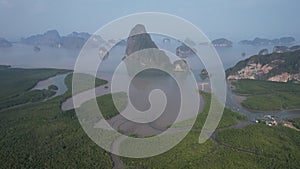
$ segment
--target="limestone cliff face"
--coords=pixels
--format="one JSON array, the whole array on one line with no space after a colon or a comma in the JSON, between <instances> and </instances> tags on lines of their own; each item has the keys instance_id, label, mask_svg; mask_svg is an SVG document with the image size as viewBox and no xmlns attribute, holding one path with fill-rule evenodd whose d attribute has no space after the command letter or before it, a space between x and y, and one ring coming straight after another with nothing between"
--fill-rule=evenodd
<instances>
[{"instance_id":1,"label":"limestone cliff face","mask_svg":"<svg viewBox=\"0 0 300 169\"><path fill-rule=\"evenodd\" d=\"M157 48L156 44L153 42L149 34L147 33L145 28L144 25L139 24L135 26L131 31L128 38L127 37L126 50L126 55L128 56L137 51L139 51L143 49L152 48Z\"/></svg>"},{"instance_id":2,"label":"limestone cliff face","mask_svg":"<svg viewBox=\"0 0 300 169\"><path fill-rule=\"evenodd\" d=\"M167 70L171 72L187 71L184 64L179 64L179 62L172 64L169 58L164 51L160 50L151 38L151 37L146 31L145 27L139 23L131 30L126 42L125 58L125 62L129 75L134 75L136 71L145 68L151 68L163 70ZM149 75L165 75L165 73L157 73L157 71L152 71L148 69ZM143 50L145 49L151 49L149 50Z\"/></svg>"}]
</instances>

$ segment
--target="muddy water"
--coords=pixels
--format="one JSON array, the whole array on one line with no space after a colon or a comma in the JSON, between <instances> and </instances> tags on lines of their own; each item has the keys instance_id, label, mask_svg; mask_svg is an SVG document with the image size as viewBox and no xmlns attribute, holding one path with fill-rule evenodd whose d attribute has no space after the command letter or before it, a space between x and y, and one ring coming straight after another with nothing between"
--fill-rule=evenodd
<instances>
[{"instance_id":1,"label":"muddy water","mask_svg":"<svg viewBox=\"0 0 300 169\"><path fill-rule=\"evenodd\" d=\"M153 121L145 124L133 122L129 120L121 115L118 115L109 120L108 121L115 130L121 131L126 134L135 134L141 136L148 136L158 134L167 129L167 127L175 121L178 115L181 104L181 98L178 85L174 79L170 76L159 76L155 77L146 78L140 77L135 77L131 83L129 90L129 96L130 100L134 107L140 111L147 111L150 107L149 96L150 92L156 89L160 89L166 95L167 103L163 112L160 117ZM89 91L82 92L74 96L80 98L81 104L91 99L90 94L95 90L87 90ZM95 88L96 97L106 94L111 93L110 88L105 90L104 86L100 86ZM73 100L74 99L70 98L62 104L62 110L69 110L74 108L73 104ZM106 86L110 86L111 77L109 75L99 74L98 73L98 77L110 81ZM200 106L198 112L201 112L204 102L199 94ZM190 114L188 112L182 120L188 119L194 117ZM94 127L101 127L101 121Z\"/></svg>"}]
</instances>

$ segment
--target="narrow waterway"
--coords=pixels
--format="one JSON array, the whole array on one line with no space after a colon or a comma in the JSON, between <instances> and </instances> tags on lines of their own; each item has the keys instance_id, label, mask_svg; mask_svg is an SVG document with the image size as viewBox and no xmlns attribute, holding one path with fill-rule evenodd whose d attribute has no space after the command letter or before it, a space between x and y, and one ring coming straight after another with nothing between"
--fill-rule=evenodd
<instances>
[{"instance_id":1,"label":"narrow waterway","mask_svg":"<svg viewBox=\"0 0 300 169\"><path fill-rule=\"evenodd\" d=\"M234 99L235 93L233 93L228 84L227 96L226 103L226 107L230 108L234 111L240 112L242 114L247 116L248 118L249 123L253 123L256 119L264 117L265 115L269 115L273 116L277 119L279 120L283 119L296 118L300 118L300 110L290 110L272 111L265 111L265 112L249 110L245 108L239 103Z\"/></svg>"},{"instance_id":2,"label":"narrow waterway","mask_svg":"<svg viewBox=\"0 0 300 169\"><path fill-rule=\"evenodd\" d=\"M46 100L48 100L57 96L59 96L63 94L68 90L67 86L66 86L64 81L66 77L69 73L65 73L67 74L60 74L53 77L51 77L45 80L40 81L30 90L38 90L49 89L47 88L51 85L54 85L58 87L58 91L57 89L56 94L51 97Z\"/></svg>"}]
</instances>

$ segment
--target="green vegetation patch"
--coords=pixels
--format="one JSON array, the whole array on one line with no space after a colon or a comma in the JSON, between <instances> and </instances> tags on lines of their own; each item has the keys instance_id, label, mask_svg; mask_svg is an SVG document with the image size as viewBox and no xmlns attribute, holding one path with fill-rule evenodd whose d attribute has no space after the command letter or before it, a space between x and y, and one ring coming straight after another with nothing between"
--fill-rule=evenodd
<instances>
[{"instance_id":1,"label":"green vegetation patch","mask_svg":"<svg viewBox=\"0 0 300 169\"><path fill-rule=\"evenodd\" d=\"M244 107L255 110L271 110L292 109L300 109L300 85L298 84L291 83L273 82L269 81L249 80L239 80L232 83L236 86L235 92L248 95L247 99L241 102Z\"/></svg>"},{"instance_id":2,"label":"green vegetation patch","mask_svg":"<svg viewBox=\"0 0 300 169\"><path fill-rule=\"evenodd\" d=\"M299 93L300 91L300 86L299 84L289 83L279 82L267 81L259 80L241 79L243 80L238 80L231 83L237 88L234 91L240 94L252 95L253 94L271 94L275 92L280 92Z\"/></svg>"},{"instance_id":3,"label":"green vegetation patch","mask_svg":"<svg viewBox=\"0 0 300 169\"><path fill-rule=\"evenodd\" d=\"M98 107L93 106L93 101L96 101L93 99L88 101L82 104L79 109L84 110L84 112L90 112L90 113L92 117L90 118L98 117L98 108L100 109L102 116L105 119L109 119L119 114L119 112L125 109L126 108L128 99L126 98L128 97L126 93L124 92L113 93L115 99L115 103L112 96L112 94L107 94L97 97L96 99L98 106ZM116 108L115 104L118 104L119 106L119 110Z\"/></svg>"},{"instance_id":4,"label":"green vegetation patch","mask_svg":"<svg viewBox=\"0 0 300 169\"><path fill-rule=\"evenodd\" d=\"M112 168L112 162L109 153L103 150L91 140L89 138L82 129L74 112L70 111L63 112L60 108L61 102L72 95L69 87L68 92L45 102L39 102L27 104L13 109L4 110L0 112L0 168ZM19 76L24 82L31 81L33 79L30 74L34 77L36 76L37 72L25 69L18 73L14 72L15 76L8 76L5 78L9 81L19 82L18 81ZM22 85L18 85L14 87L14 92L10 91L13 96L20 91L23 92L27 88ZM44 75L52 75L52 70L48 70L51 72L44 72ZM8 91L12 87L4 85ZM21 76L25 73L27 76L23 77ZM30 83L28 87L35 83Z\"/></svg>"},{"instance_id":5,"label":"green vegetation patch","mask_svg":"<svg viewBox=\"0 0 300 169\"><path fill-rule=\"evenodd\" d=\"M181 142L173 148L167 152L153 157L141 159L126 158L122 157L122 160L126 165L131 166L137 166L149 168L189 168L190 164L202 158L215 146L214 142L210 140L206 142L203 144L199 144L198 142L199 132L192 131ZM131 143L126 143L129 144Z\"/></svg>"},{"instance_id":6,"label":"green vegetation patch","mask_svg":"<svg viewBox=\"0 0 300 169\"><path fill-rule=\"evenodd\" d=\"M234 147L238 147L244 149L252 151L258 154L266 157L272 159L273 163L268 164L270 168L299 168L300 164L299 157L300 159L300 137L299 132L289 128L281 126L275 127L270 127L263 124L257 124L251 125L241 129L230 129L217 132L217 138L221 141Z\"/></svg>"},{"instance_id":7,"label":"green vegetation patch","mask_svg":"<svg viewBox=\"0 0 300 169\"><path fill-rule=\"evenodd\" d=\"M300 118L295 118L297 119L290 119L289 121L298 129L300 129Z\"/></svg>"},{"instance_id":8,"label":"green vegetation patch","mask_svg":"<svg viewBox=\"0 0 300 169\"><path fill-rule=\"evenodd\" d=\"M11 68L8 68L4 69L0 69L0 82L1 80L0 86L1 90L0 91L0 101L2 101L16 97L25 93L35 86L39 81L44 80L55 75L69 72L69 70L51 69L31 69Z\"/></svg>"},{"instance_id":9,"label":"green vegetation patch","mask_svg":"<svg viewBox=\"0 0 300 169\"><path fill-rule=\"evenodd\" d=\"M230 109L225 107L221 120L218 126L218 128L223 128L235 125L238 123L238 120L243 121L247 120L247 117L243 115L239 114L241 113L231 111ZM200 93L203 98L205 103L204 106L203 111L198 115L195 123L193 127L194 128L201 129L203 126L208 114L210 107L211 94L209 93L204 92L200 91Z\"/></svg>"},{"instance_id":10,"label":"green vegetation patch","mask_svg":"<svg viewBox=\"0 0 300 169\"><path fill-rule=\"evenodd\" d=\"M0 110L3 109L19 105L28 103L32 103L42 101L54 95L55 95L56 92L49 90L45 90L45 89L43 90L35 90L27 92L26 93L10 99L0 102Z\"/></svg>"},{"instance_id":11,"label":"green vegetation patch","mask_svg":"<svg viewBox=\"0 0 300 169\"><path fill-rule=\"evenodd\" d=\"M103 85L108 83L108 81L94 77L94 76L88 74L78 73L76 75L76 81L73 82L76 83L77 83L76 91L73 91L75 94L86 90L91 89L97 86ZM70 74L65 78L65 82L69 89L72 89L73 75L74 74ZM95 82L95 83L92 82L96 81Z\"/></svg>"},{"instance_id":12,"label":"green vegetation patch","mask_svg":"<svg viewBox=\"0 0 300 169\"><path fill-rule=\"evenodd\" d=\"M55 85L50 85L49 87L48 85L48 90L57 91L58 89L59 88Z\"/></svg>"}]
</instances>

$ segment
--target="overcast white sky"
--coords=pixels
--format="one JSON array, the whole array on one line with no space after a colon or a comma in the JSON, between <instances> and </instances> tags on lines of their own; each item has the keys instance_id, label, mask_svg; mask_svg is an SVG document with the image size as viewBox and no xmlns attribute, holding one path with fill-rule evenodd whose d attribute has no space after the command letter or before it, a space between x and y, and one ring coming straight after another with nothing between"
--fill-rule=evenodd
<instances>
[{"instance_id":1,"label":"overcast white sky","mask_svg":"<svg viewBox=\"0 0 300 169\"><path fill-rule=\"evenodd\" d=\"M73 31L84 31L92 33L108 22L122 16L138 12L164 12L176 15L185 18L200 28L210 39L223 37L235 40L246 39L252 39L256 36L270 38L275 38L281 36L293 36L300 37L300 9L300 0L156 0L158 1L150 0L0 0L0 21L1 25L0 37L4 37L10 40L16 40L19 38L28 36L33 34L42 33L50 29L57 29L63 35L67 34Z\"/></svg>"}]
</instances>

